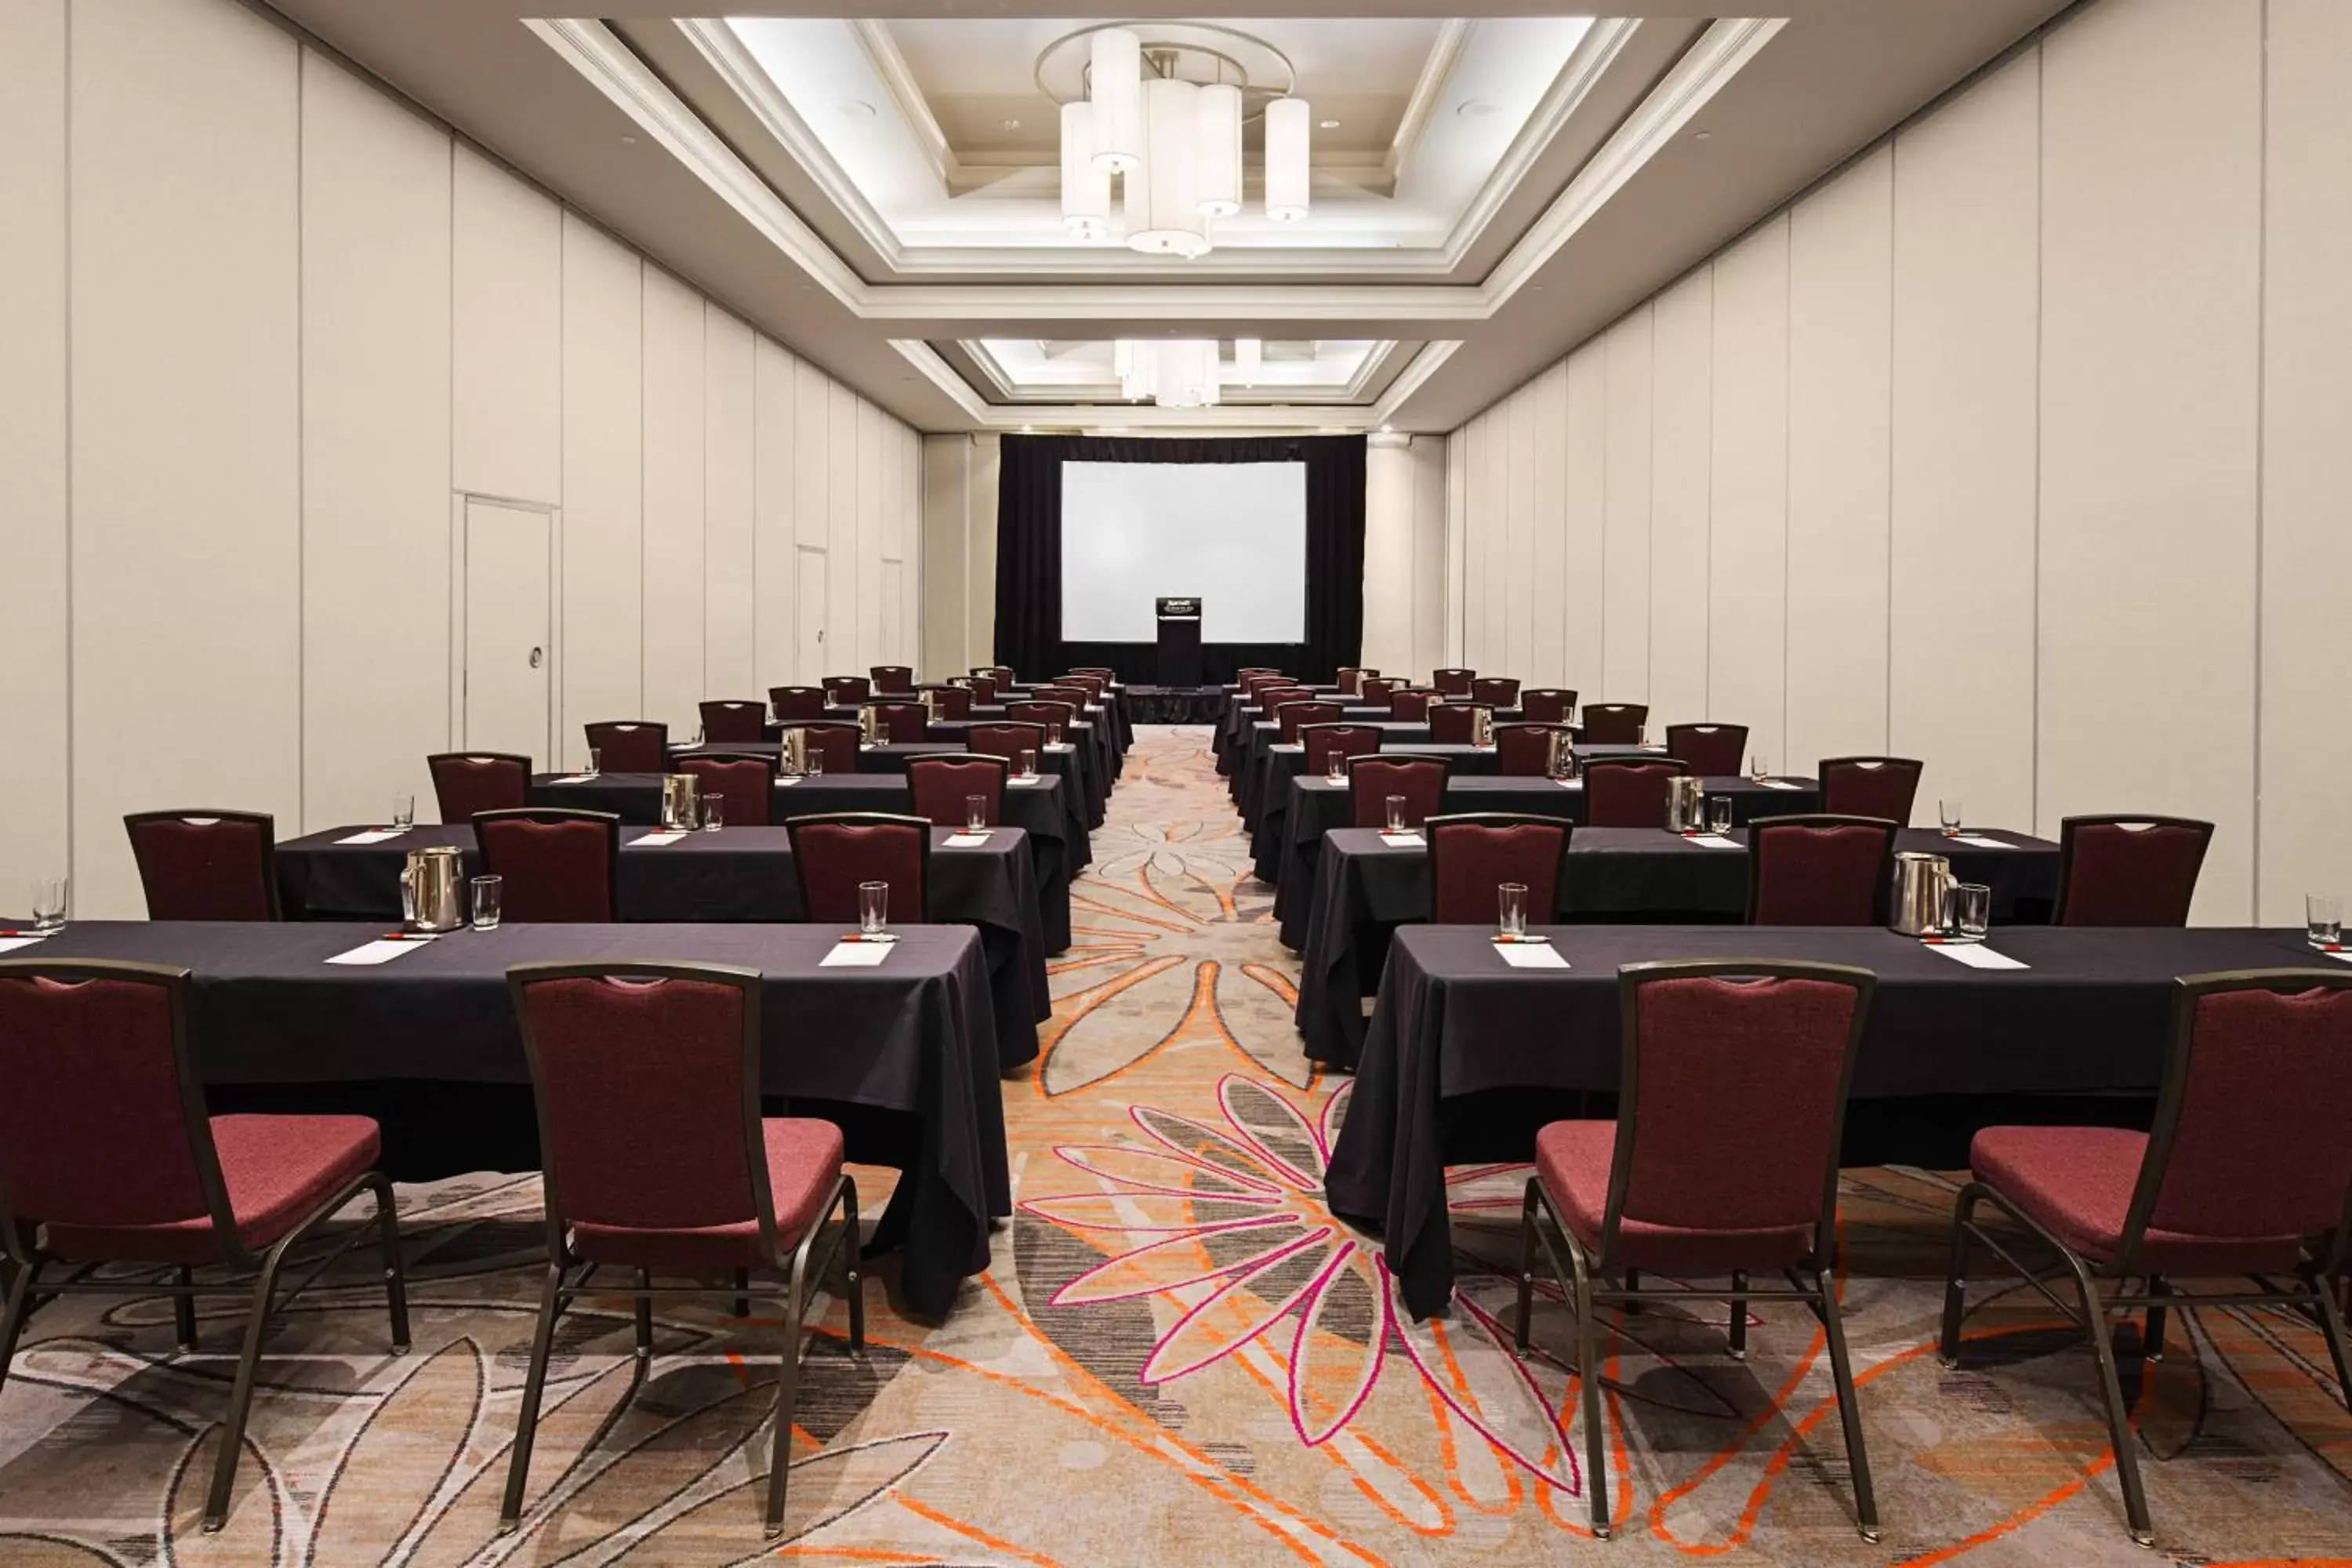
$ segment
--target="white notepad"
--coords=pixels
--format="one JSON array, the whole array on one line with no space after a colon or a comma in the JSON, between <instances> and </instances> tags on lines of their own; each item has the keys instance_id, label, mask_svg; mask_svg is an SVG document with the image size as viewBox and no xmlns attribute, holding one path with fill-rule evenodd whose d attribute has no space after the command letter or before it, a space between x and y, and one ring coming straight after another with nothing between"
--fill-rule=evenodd
<instances>
[{"instance_id":1,"label":"white notepad","mask_svg":"<svg viewBox=\"0 0 2352 1568\"><path fill-rule=\"evenodd\" d=\"M1419 832L1391 833L1384 830L1379 835L1385 845L1394 847L1425 847L1426 838Z\"/></svg>"},{"instance_id":2,"label":"white notepad","mask_svg":"<svg viewBox=\"0 0 2352 1568\"><path fill-rule=\"evenodd\" d=\"M780 775L773 782L779 785L793 785L800 784L803 780L803 775L793 774L794 775Z\"/></svg>"},{"instance_id":3,"label":"white notepad","mask_svg":"<svg viewBox=\"0 0 2352 1568\"><path fill-rule=\"evenodd\" d=\"M362 846L381 843L401 836L406 830L396 828L366 830L339 838L334 842L340 845Z\"/></svg>"},{"instance_id":4,"label":"white notepad","mask_svg":"<svg viewBox=\"0 0 2352 1568\"><path fill-rule=\"evenodd\" d=\"M1995 849L2009 849L2016 847L2010 843L1980 835L1964 833L1952 836L1951 842L1981 848Z\"/></svg>"},{"instance_id":5,"label":"white notepad","mask_svg":"<svg viewBox=\"0 0 2352 1568\"><path fill-rule=\"evenodd\" d=\"M2322 952L2323 955L2340 962L2352 963L2352 951L2324 952L2324 950L2313 950L2316 952Z\"/></svg>"},{"instance_id":6,"label":"white notepad","mask_svg":"<svg viewBox=\"0 0 2352 1568\"><path fill-rule=\"evenodd\" d=\"M0 938L0 953L5 953L33 945L47 939L46 935L32 935Z\"/></svg>"},{"instance_id":7,"label":"white notepad","mask_svg":"<svg viewBox=\"0 0 2352 1568\"><path fill-rule=\"evenodd\" d=\"M551 782L558 784L574 784L591 782L598 775L589 774L574 774L556 777Z\"/></svg>"},{"instance_id":8,"label":"white notepad","mask_svg":"<svg viewBox=\"0 0 2352 1568\"><path fill-rule=\"evenodd\" d=\"M820 961L820 967L870 967L881 965L892 950L891 943L845 940L835 944Z\"/></svg>"},{"instance_id":9,"label":"white notepad","mask_svg":"<svg viewBox=\"0 0 2352 1568\"><path fill-rule=\"evenodd\" d=\"M1781 779L1762 779L1755 781L1760 787L1787 791L1801 790L1803 786L1791 781Z\"/></svg>"},{"instance_id":10,"label":"white notepad","mask_svg":"<svg viewBox=\"0 0 2352 1568\"><path fill-rule=\"evenodd\" d=\"M629 847L660 847L675 843L687 837L688 834L682 830L666 830L645 835L630 842Z\"/></svg>"},{"instance_id":11,"label":"white notepad","mask_svg":"<svg viewBox=\"0 0 2352 1568\"><path fill-rule=\"evenodd\" d=\"M1070 752L1076 750L1075 743L1069 742L1049 744L1044 749L1051 752Z\"/></svg>"},{"instance_id":12,"label":"white notepad","mask_svg":"<svg viewBox=\"0 0 2352 1568\"><path fill-rule=\"evenodd\" d=\"M1009 785L1014 787L1034 787L1045 783L1041 776L1033 775L1029 776L1016 776L1006 780Z\"/></svg>"},{"instance_id":13,"label":"white notepad","mask_svg":"<svg viewBox=\"0 0 2352 1568\"><path fill-rule=\"evenodd\" d=\"M990 836L988 832L957 832L950 834L944 841L944 847L965 848L982 847L988 842Z\"/></svg>"},{"instance_id":14,"label":"white notepad","mask_svg":"<svg viewBox=\"0 0 2352 1568\"><path fill-rule=\"evenodd\" d=\"M1510 967L1524 969L1566 969L1570 967L1569 962L1549 942L1496 942L1496 951Z\"/></svg>"},{"instance_id":15,"label":"white notepad","mask_svg":"<svg viewBox=\"0 0 2352 1568\"><path fill-rule=\"evenodd\" d=\"M401 939L380 939L328 958L325 962L332 964L353 965L375 965L389 962L407 952L428 945L435 938L429 934Z\"/></svg>"},{"instance_id":16,"label":"white notepad","mask_svg":"<svg viewBox=\"0 0 2352 1568\"><path fill-rule=\"evenodd\" d=\"M1738 842L1727 837L1710 833L1685 835L1685 842L1697 847L1711 848L1738 848L1742 847Z\"/></svg>"},{"instance_id":17,"label":"white notepad","mask_svg":"<svg viewBox=\"0 0 2352 1568\"><path fill-rule=\"evenodd\" d=\"M1570 789L1581 789L1583 786L1581 779L1560 779L1553 781L1560 787Z\"/></svg>"},{"instance_id":18,"label":"white notepad","mask_svg":"<svg viewBox=\"0 0 2352 1568\"><path fill-rule=\"evenodd\" d=\"M1979 943L1924 943L1932 951L1971 967L1987 970L2024 970L2031 967L2021 961Z\"/></svg>"}]
</instances>

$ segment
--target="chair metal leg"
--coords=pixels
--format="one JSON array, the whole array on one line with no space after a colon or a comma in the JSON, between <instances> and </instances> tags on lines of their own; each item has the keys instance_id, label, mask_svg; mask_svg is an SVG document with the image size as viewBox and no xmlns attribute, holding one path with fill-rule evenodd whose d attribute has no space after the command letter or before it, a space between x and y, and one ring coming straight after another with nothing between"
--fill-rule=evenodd
<instances>
[{"instance_id":1,"label":"chair metal leg","mask_svg":"<svg viewBox=\"0 0 2352 1568\"><path fill-rule=\"evenodd\" d=\"M1531 1320L1533 1260L1537 1237L1537 1207L1538 1200L1536 1178L1530 1176L1523 1199L1515 1331L1516 1350L1523 1355L1529 1350Z\"/></svg>"},{"instance_id":2,"label":"chair metal leg","mask_svg":"<svg viewBox=\"0 0 2352 1568\"><path fill-rule=\"evenodd\" d=\"M2147 1363L2157 1363L2162 1360L2168 1313L2164 1301L2172 1292L2160 1276L2151 1275L2147 1279L2148 1304L2146 1309L2142 1340L2142 1356Z\"/></svg>"},{"instance_id":3,"label":"chair metal leg","mask_svg":"<svg viewBox=\"0 0 2352 1568\"><path fill-rule=\"evenodd\" d=\"M393 1354L406 1354L413 1342L408 1319L404 1264L393 1190L389 1181L379 1174L369 1185L375 1200L382 1263L389 1314Z\"/></svg>"},{"instance_id":4,"label":"chair metal leg","mask_svg":"<svg viewBox=\"0 0 2352 1568\"><path fill-rule=\"evenodd\" d=\"M1728 1352L1732 1359L1745 1361L1747 1353L1748 1310L1745 1295L1747 1278L1743 1271L1734 1271L1731 1276L1732 1296L1729 1302Z\"/></svg>"},{"instance_id":5,"label":"chair metal leg","mask_svg":"<svg viewBox=\"0 0 2352 1568\"><path fill-rule=\"evenodd\" d=\"M1958 1362L1970 1229L1981 1190L1973 1181L1962 1187L1956 1201L1949 1253L1939 1348L1939 1357L1948 1368L1957 1368Z\"/></svg>"},{"instance_id":6,"label":"chair metal leg","mask_svg":"<svg viewBox=\"0 0 2352 1568\"><path fill-rule=\"evenodd\" d=\"M198 1349L198 1343L194 1298L192 1292L174 1296L173 1308L176 1342L182 1353L194 1353ZM193 1269L184 1264L175 1268L175 1282L184 1287L191 1286L193 1279Z\"/></svg>"},{"instance_id":7,"label":"chair metal leg","mask_svg":"<svg viewBox=\"0 0 2352 1568\"><path fill-rule=\"evenodd\" d=\"M303 1233L299 1229L270 1248L257 1277L227 1413L220 1429L219 1448L205 1510L203 1529L205 1533L217 1532L225 1523L254 1389L262 1340L268 1325L278 1274L289 1245Z\"/></svg>"},{"instance_id":8,"label":"chair metal leg","mask_svg":"<svg viewBox=\"0 0 2352 1568\"><path fill-rule=\"evenodd\" d=\"M1597 1538L1607 1541L1612 1535L1609 1514L1604 1408L1596 1346L1595 1309L1589 1268L1581 1247L1570 1237L1568 1240L1578 1338L1578 1371L1581 1384L1582 1416L1585 1427L1586 1471L1591 1524Z\"/></svg>"},{"instance_id":9,"label":"chair metal leg","mask_svg":"<svg viewBox=\"0 0 2352 1568\"><path fill-rule=\"evenodd\" d=\"M1855 1498L1859 1531L1864 1540L1876 1544L1881 1535L1858 1401L1833 1282L1817 1268L1812 1272L1811 1288L1819 1292L1820 1311L1831 1363Z\"/></svg>"},{"instance_id":10,"label":"chair metal leg","mask_svg":"<svg viewBox=\"0 0 2352 1568\"><path fill-rule=\"evenodd\" d=\"M732 1315L739 1319L748 1318L750 1314L750 1303L748 1293L750 1271L746 1268L739 1268L733 1271L732 1279L736 1293L732 1305Z\"/></svg>"},{"instance_id":11,"label":"chair metal leg","mask_svg":"<svg viewBox=\"0 0 2352 1568\"><path fill-rule=\"evenodd\" d=\"M519 1525L555 1327L561 1311L562 1270L560 1262L550 1259L518 1419L517 1432L510 1453L509 1473L498 1530L500 1534L511 1534Z\"/></svg>"},{"instance_id":12,"label":"chair metal leg","mask_svg":"<svg viewBox=\"0 0 2352 1568\"><path fill-rule=\"evenodd\" d=\"M2315 1293L2322 1332L2331 1356L2340 1389L2348 1409L2352 1409L2352 1358L2347 1357L2347 1329L2342 1310L2334 1300L2326 1281L2315 1281Z\"/></svg>"},{"instance_id":13,"label":"chair metal leg","mask_svg":"<svg viewBox=\"0 0 2352 1568\"><path fill-rule=\"evenodd\" d=\"M2119 1482L2122 1489L2130 1535L2141 1546L2153 1546L2154 1537L2137 1460L2136 1436L2131 1427L2122 1394L2107 1312L2101 1303L2095 1284L2081 1261L2069 1251L2063 1256L2074 1277L2082 1306L2083 1321L2097 1363Z\"/></svg>"},{"instance_id":14,"label":"chair metal leg","mask_svg":"<svg viewBox=\"0 0 2352 1568\"><path fill-rule=\"evenodd\" d=\"M0 1385L4 1385L9 1373L26 1320L29 1314L33 1288L42 1265L37 1260L33 1264L16 1267L7 1279L4 1308L0 1308Z\"/></svg>"},{"instance_id":15,"label":"chair metal leg","mask_svg":"<svg viewBox=\"0 0 2352 1568\"><path fill-rule=\"evenodd\" d=\"M854 1180L845 1174L841 1178L845 1229L840 1246L844 1261L850 1330L850 1346L853 1352L862 1354L865 1345L865 1310L860 1267L860 1225L857 1194Z\"/></svg>"},{"instance_id":16,"label":"chair metal leg","mask_svg":"<svg viewBox=\"0 0 2352 1568\"><path fill-rule=\"evenodd\" d=\"M808 1247L805 1239L793 1260L785 1320L785 1335L775 1409L771 1468L763 1523L765 1537L774 1539L782 1535L791 1455L791 1438L795 1415L801 1339L801 1315L803 1308Z\"/></svg>"},{"instance_id":17,"label":"chair metal leg","mask_svg":"<svg viewBox=\"0 0 2352 1568\"><path fill-rule=\"evenodd\" d=\"M1626 1291L1637 1291L1640 1288L1640 1271L1636 1268L1628 1268L1623 1272ZM1621 1305L1621 1310L1625 1316L1639 1315L1642 1303L1628 1300Z\"/></svg>"},{"instance_id":18,"label":"chair metal leg","mask_svg":"<svg viewBox=\"0 0 2352 1568\"><path fill-rule=\"evenodd\" d=\"M638 1293L634 1302L635 1333L635 1352L637 1363L635 1377L640 1381L646 1372L653 1351L652 1300L648 1292L652 1283L649 1270L640 1268L635 1271L635 1285Z\"/></svg>"}]
</instances>

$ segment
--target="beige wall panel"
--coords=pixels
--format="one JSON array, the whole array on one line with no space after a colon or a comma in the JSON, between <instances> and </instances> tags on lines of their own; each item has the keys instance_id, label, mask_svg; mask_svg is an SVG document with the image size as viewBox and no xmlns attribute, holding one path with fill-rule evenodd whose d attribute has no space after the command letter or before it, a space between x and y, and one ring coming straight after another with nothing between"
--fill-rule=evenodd
<instances>
[{"instance_id":1,"label":"beige wall panel","mask_svg":"<svg viewBox=\"0 0 2352 1568\"><path fill-rule=\"evenodd\" d=\"M1664 724L1708 718L1711 474L1713 418L1714 278L1711 265L1676 283L1654 300L1650 582L1649 701L1654 731ZM1608 700L1628 700L1612 691Z\"/></svg>"},{"instance_id":2,"label":"beige wall panel","mask_svg":"<svg viewBox=\"0 0 2352 1568\"><path fill-rule=\"evenodd\" d=\"M866 657L866 609L862 596L868 582L860 528L861 498L859 397L839 384L828 384L828 446L825 462L827 485L828 602L827 674L863 674L872 660Z\"/></svg>"},{"instance_id":3,"label":"beige wall panel","mask_svg":"<svg viewBox=\"0 0 2352 1568\"><path fill-rule=\"evenodd\" d=\"M785 683L786 665L779 660L773 680L761 666L756 638L755 524L758 480L753 332L746 324L710 305L704 310L704 668L706 684L712 692L734 690L764 694L767 685ZM789 551L789 488L785 489L783 535Z\"/></svg>"},{"instance_id":4,"label":"beige wall panel","mask_svg":"<svg viewBox=\"0 0 2352 1568\"><path fill-rule=\"evenodd\" d=\"M1532 403L1533 489L1528 563L1531 643L1529 658L1509 673L1526 681L1557 685L1560 679L1567 623L1566 564L1569 550L1567 505L1569 431L1567 364L1563 361L1520 390L1519 398Z\"/></svg>"},{"instance_id":5,"label":"beige wall panel","mask_svg":"<svg viewBox=\"0 0 2352 1568\"><path fill-rule=\"evenodd\" d=\"M755 414L755 613L760 686L813 683L814 674L798 670L797 542L803 538L800 507L812 469L820 487L824 480L825 450L821 408L830 385L766 337L758 337L754 352ZM810 445L804 399L811 392L821 407L814 445Z\"/></svg>"},{"instance_id":6,"label":"beige wall panel","mask_svg":"<svg viewBox=\"0 0 2352 1568\"><path fill-rule=\"evenodd\" d=\"M1447 662L1448 527L1455 444L1449 438L1416 435L1411 446L1414 477L1413 631L1411 653L1403 668L1433 668Z\"/></svg>"},{"instance_id":7,"label":"beige wall panel","mask_svg":"<svg viewBox=\"0 0 2352 1568\"><path fill-rule=\"evenodd\" d=\"M969 600L966 586L972 442L966 433L925 436L920 442L920 530L924 590L921 628L923 673L937 679L961 672L982 659L970 653Z\"/></svg>"},{"instance_id":8,"label":"beige wall panel","mask_svg":"<svg viewBox=\"0 0 2352 1568\"><path fill-rule=\"evenodd\" d=\"M1702 713L1677 710L1653 714L1662 724L1702 718L1748 725L1752 748L1778 757L1785 730L1787 588L1789 225L1785 213L1771 219L1719 257L1715 264L1713 399L1707 705Z\"/></svg>"},{"instance_id":9,"label":"beige wall panel","mask_svg":"<svg viewBox=\"0 0 2352 1568\"><path fill-rule=\"evenodd\" d=\"M452 213L453 251L453 485L459 490L556 505L562 501L564 410L562 400L564 227L559 205L462 143L454 148Z\"/></svg>"},{"instance_id":10,"label":"beige wall panel","mask_svg":"<svg viewBox=\"0 0 2352 1568\"><path fill-rule=\"evenodd\" d=\"M1552 589L1559 596L1562 624L1560 667L1549 684L1596 690L1602 678L1602 616L1601 608L1606 513L1608 383L1606 345L1595 341L1565 362L1562 454L1563 487L1560 510L1563 546L1561 570Z\"/></svg>"},{"instance_id":11,"label":"beige wall panel","mask_svg":"<svg viewBox=\"0 0 2352 1568\"><path fill-rule=\"evenodd\" d=\"M1379 668L1410 668L1416 660L1413 629L1415 521L1415 479L1411 439L1402 436L1370 436L1366 455L1366 508L1363 582L1363 636L1360 662Z\"/></svg>"},{"instance_id":12,"label":"beige wall panel","mask_svg":"<svg viewBox=\"0 0 2352 1568\"><path fill-rule=\"evenodd\" d=\"M1649 689L1649 668L1654 443L1653 422L1654 307L1645 301L1609 331L1601 342L1605 363L1604 527L1600 580L1580 603L1601 621L1601 662L1597 677L1578 689L1589 700L1646 701Z\"/></svg>"},{"instance_id":13,"label":"beige wall panel","mask_svg":"<svg viewBox=\"0 0 2352 1568\"><path fill-rule=\"evenodd\" d=\"M704 696L760 697L755 686L707 687L705 678L705 495L706 475L704 302L700 295L656 267L644 268L643 405L644 458L643 495L644 700L646 716L691 729Z\"/></svg>"},{"instance_id":14,"label":"beige wall panel","mask_svg":"<svg viewBox=\"0 0 2352 1568\"><path fill-rule=\"evenodd\" d=\"M562 713L558 731L568 766L584 763L584 723L644 715L643 616L643 414L642 265L639 258L568 211L562 220L563 289L562 353L563 453Z\"/></svg>"},{"instance_id":15,"label":"beige wall panel","mask_svg":"<svg viewBox=\"0 0 2352 1568\"><path fill-rule=\"evenodd\" d=\"M1538 446L1548 439L1557 448L1558 430L1541 426L1540 381L1520 388L1505 405L1507 508L1499 565L1504 577L1504 662L1495 673L1525 679L1538 658L1533 636L1534 600L1540 560L1534 542L1537 527L1535 491ZM1556 532L1556 521L1550 521L1546 531Z\"/></svg>"}]
</instances>

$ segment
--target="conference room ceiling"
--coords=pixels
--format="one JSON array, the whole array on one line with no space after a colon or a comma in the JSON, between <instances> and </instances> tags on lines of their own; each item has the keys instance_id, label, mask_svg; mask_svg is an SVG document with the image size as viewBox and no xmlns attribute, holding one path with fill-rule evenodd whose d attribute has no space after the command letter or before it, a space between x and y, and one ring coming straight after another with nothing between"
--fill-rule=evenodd
<instances>
[{"instance_id":1,"label":"conference room ceiling","mask_svg":"<svg viewBox=\"0 0 2352 1568\"><path fill-rule=\"evenodd\" d=\"M735 5L730 18L675 18L672 5L609 0L597 19L547 19L527 0L252 0L268 5L618 236L922 430L1082 426L1450 430L2064 9L2063 0L1776 0L1770 17L1717 18L1694 0L1623 0L1595 19L1497 3L1435 18L1385 0L1268 0L1215 7L1216 22L1286 56L1315 117L1311 216L1290 226L1248 216L1217 222L1214 249L1191 261L1069 238L1059 223L1057 83L1036 62L1054 41L1096 21L1182 14L1148 5L1106 12L1031 0L1015 15L974 16L958 0ZM1113 339L1174 336L1264 340L1276 372L1204 411L1124 405L1110 368Z\"/></svg>"}]
</instances>

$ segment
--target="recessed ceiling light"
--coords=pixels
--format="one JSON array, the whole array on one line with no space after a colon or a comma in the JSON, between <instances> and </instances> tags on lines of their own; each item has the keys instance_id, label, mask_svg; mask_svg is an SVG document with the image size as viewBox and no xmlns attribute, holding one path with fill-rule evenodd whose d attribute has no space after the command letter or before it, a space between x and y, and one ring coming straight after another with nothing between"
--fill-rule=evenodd
<instances>
[{"instance_id":1,"label":"recessed ceiling light","mask_svg":"<svg viewBox=\"0 0 2352 1568\"><path fill-rule=\"evenodd\" d=\"M873 105L863 100L850 100L840 102L837 107L842 115L851 118L873 118L876 112Z\"/></svg>"},{"instance_id":2,"label":"recessed ceiling light","mask_svg":"<svg viewBox=\"0 0 2352 1568\"><path fill-rule=\"evenodd\" d=\"M1001 129L1008 132L1019 130L1022 125L1022 121L1017 118L1006 118L1001 121Z\"/></svg>"},{"instance_id":3,"label":"recessed ceiling light","mask_svg":"<svg viewBox=\"0 0 2352 1568\"><path fill-rule=\"evenodd\" d=\"M1327 130L1335 130L1340 128L1341 122L1339 119L1323 119L1318 122L1320 129Z\"/></svg>"},{"instance_id":4,"label":"recessed ceiling light","mask_svg":"<svg viewBox=\"0 0 2352 1568\"><path fill-rule=\"evenodd\" d=\"M637 137L628 134L625 134L620 137L621 142L625 145L635 145L637 142Z\"/></svg>"},{"instance_id":5,"label":"recessed ceiling light","mask_svg":"<svg viewBox=\"0 0 2352 1568\"><path fill-rule=\"evenodd\" d=\"M1474 118L1482 118L1494 114L1496 107L1490 101L1481 99L1471 99L1457 106L1456 111L1457 115Z\"/></svg>"},{"instance_id":6,"label":"recessed ceiling light","mask_svg":"<svg viewBox=\"0 0 2352 1568\"><path fill-rule=\"evenodd\" d=\"M1703 142L1711 140L1711 132L1705 130L1695 132L1694 140Z\"/></svg>"}]
</instances>

